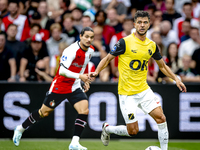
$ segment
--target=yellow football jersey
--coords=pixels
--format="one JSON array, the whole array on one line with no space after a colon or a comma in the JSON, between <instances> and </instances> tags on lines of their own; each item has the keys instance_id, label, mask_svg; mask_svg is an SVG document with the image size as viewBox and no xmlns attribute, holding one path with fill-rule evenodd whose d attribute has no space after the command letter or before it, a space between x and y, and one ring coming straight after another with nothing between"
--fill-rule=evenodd
<instances>
[{"instance_id":1,"label":"yellow football jersey","mask_svg":"<svg viewBox=\"0 0 200 150\"><path fill-rule=\"evenodd\" d=\"M136 37L135 37L134 33L118 41L110 52L110 54L114 55L115 56L119 56L118 64L119 76L118 90L118 94L123 95L131 95L139 93L149 88L148 84L147 83L147 76L148 60L152 57L157 60L161 59L162 57L159 52L158 48L155 43L147 38L143 41L142 41Z\"/></svg>"}]
</instances>

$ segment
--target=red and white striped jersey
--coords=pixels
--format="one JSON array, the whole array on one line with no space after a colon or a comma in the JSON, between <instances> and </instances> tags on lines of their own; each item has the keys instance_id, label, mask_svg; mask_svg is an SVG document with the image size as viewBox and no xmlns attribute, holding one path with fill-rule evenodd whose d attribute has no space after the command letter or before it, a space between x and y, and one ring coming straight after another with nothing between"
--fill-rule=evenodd
<instances>
[{"instance_id":1,"label":"red and white striped jersey","mask_svg":"<svg viewBox=\"0 0 200 150\"><path fill-rule=\"evenodd\" d=\"M92 45L87 49L89 50L85 51L81 49L78 41L72 44L64 50L62 56L60 60L60 64L64 65L65 68L72 72L76 73L83 74L89 61L90 61L93 51L94 53L94 48ZM50 87L49 92L52 92L60 94L72 93L74 91L78 88L81 88L81 84L80 83L81 79L69 78L59 75L59 72L60 66L56 74L56 75L53 80Z\"/></svg>"},{"instance_id":2,"label":"red and white striped jersey","mask_svg":"<svg viewBox=\"0 0 200 150\"><path fill-rule=\"evenodd\" d=\"M29 27L29 25L27 17L24 15L19 15L15 18L13 18L9 15L7 16L2 19L5 29L6 32L8 27L10 24L15 24L19 27L17 28L18 30L16 37L17 40L21 41L22 37L22 35L23 37L25 33L25 29Z\"/></svg>"}]
</instances>

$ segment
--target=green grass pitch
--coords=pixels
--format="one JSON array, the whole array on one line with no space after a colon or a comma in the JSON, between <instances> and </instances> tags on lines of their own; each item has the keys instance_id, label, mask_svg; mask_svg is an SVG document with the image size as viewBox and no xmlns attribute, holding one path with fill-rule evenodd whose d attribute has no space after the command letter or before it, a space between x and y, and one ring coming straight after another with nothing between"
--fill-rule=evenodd
<instances>
[{"instance_id":1,"label":"green grass pitch","mask_svg":"<svg viewBox=\"0 0 200 150\"><path fill-rule=\"evenodd\" d=\"M68 146L70 143L70 139L22 139L20 144L19 147L15 147L11 140L5 139L0 139L0 150L68 150ZM95 140L91 139L82 139L80 142L82 145L88 148L88 150L145 150L147 147L152 145L159 146L159 142L155 140L140 140L136 139L130 140L111 140L108 146L104 146L101 142L100 140L96 139ZM200 140L170 140L169 143L169 150L200 150Z\"/></svg>"}]
</instances>

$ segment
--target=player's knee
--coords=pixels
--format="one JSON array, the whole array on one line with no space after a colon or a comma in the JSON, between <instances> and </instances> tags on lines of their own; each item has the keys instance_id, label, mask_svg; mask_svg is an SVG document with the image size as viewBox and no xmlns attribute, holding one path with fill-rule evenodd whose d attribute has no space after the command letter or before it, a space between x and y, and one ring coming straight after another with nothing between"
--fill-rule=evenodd
<instances>
[{"instance_id":1,"label":"player's knee","mask_svg":"<svg viewBox=\"0 0 200 150\"><path fill-rule=\"evenodd\" d=\"M89 109L87 108L88 109L83 109L78 112L79 114L83 114L88 115L89 113Z\"/></svg>"},{"instance_id":2,"label":"player's knee","mask_svg":"<svg viewBox=\"0 0 200 150\"><path fill-rule=\"evenodd\" d=\"M131 136L137 135L138 131L139 133L139 128L135 128L131 130L128 130L128 134Z\"/></svg>"},{"instance_id":3,"label":"player's knee","mask_svg":"<svg viewBox=\"0 0 200 150\"><path fill-rule=\"evenodd\" d=\"M166 118L164 114L161 115L157 118L156 119L157 124L163 123L166 122Z\"/></svg>"},{"instance_id":4,"label":"player's knee","mask_svg":"<svg viewBox=\"0 0 200 150\"><path fill-rule=\"evenodd\" d=\"M45 117L49 116L50 112L48 111L46 111L42 113L43 115L43 117Z\"/></svg>"}]
</instances>

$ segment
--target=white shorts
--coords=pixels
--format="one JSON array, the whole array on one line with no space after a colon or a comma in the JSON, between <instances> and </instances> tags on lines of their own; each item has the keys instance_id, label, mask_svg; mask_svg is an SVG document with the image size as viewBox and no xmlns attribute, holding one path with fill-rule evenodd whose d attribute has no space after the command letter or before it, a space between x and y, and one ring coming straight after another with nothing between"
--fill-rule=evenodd
<instances>
[{"instance_id":1,"label":"white shorts","mask_svg":"<svg viewBox=\"0 0 200 150\"><path fill-rule=\"evenodd\" d=\"M123 116L126 123L127 124L132 123L137 121L136 112L138 106L145 114L151 113L150 112L157 107L161 106L160 102L159 101L151 89L150 88L140 93L132 95L119 95L119 102L121 111Z\"/></svg>"}]
</instances>

